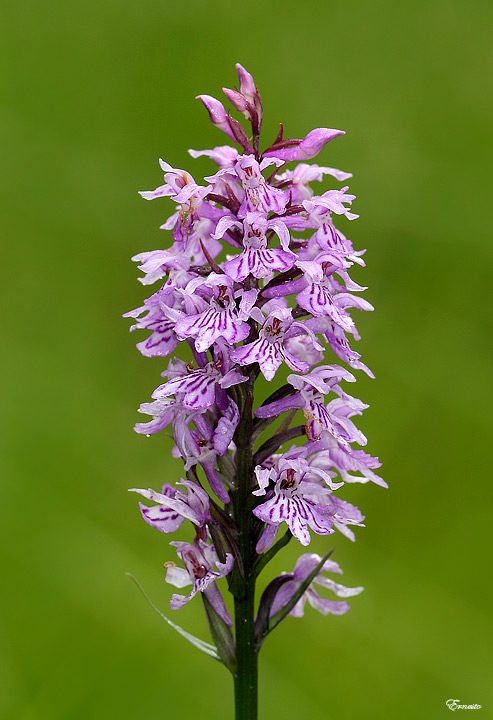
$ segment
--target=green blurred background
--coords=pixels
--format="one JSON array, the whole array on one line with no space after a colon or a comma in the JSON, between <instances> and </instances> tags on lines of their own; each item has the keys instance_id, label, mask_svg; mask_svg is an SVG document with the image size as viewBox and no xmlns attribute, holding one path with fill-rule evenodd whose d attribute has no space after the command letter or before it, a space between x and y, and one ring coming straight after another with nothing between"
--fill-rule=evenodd
<instances>
[{"instance_id":1,"label":"green blurred background","mask_svg":"<svg viewBox=\"0 0 493 720\"><path fill-rule=\"evenodd\" d=\"M368 517L354 545L338 534L333 540L346 584L366 586L346 616L325 618L308 609L304 620L289 619L267 642L260 657L262 718L433 718L448 714L446 699L482 704L481 715L492 717L491 532L491 463L485 460L491 441L491 189L493 101L491 35L493 5L485 1L371 2L199 2L69 0L63 3L20 0L4 4L2 28L1 161L3 335L3 399L1 515L0 717L9 720L231 718L232 688L227 672L187 644L155 616L124 572L133 572L164 611L172 591L163 581L162 562L173 557L166 538L142 523L130 487L156 487L181 473L166 436L147 439L132 432L137 408L158 384L163 362L141 358L122 313L140 305L145 295L130 256L171 242L157 227L172 212L169 201L144 202L136 193L161 184L158 157L200 176L215 171L211 162L189 159L186 148L209 148L225 142L194 95L234 85L237 60L255 74L266 112L264 142L271 142L282 120L287 136L301 137L315 126L343 128L348 134L327 145L318 162L355 172L351 186L361 218L349 227L356 248L368 248L366 270L354 276L365 284L377 312L358 317L363 357L378 377L374 382L359 373L358 395L372 406L361 421L391 489L357 485L344 492ZM205 637L201 604L197 600L172 618ZM289 546L275 569L291 569L300 549ZM333 539L315 538L311 547L322 553Z\"/></svg>"}]
</instances>

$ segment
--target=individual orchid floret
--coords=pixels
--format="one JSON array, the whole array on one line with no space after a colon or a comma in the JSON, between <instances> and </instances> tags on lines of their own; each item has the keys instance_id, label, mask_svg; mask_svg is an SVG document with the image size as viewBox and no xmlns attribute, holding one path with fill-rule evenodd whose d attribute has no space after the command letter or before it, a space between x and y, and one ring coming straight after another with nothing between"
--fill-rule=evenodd
<instances>
[{"instance_id":1,"label":"individual orchid floret","mask_svg":"<svg viewBox=\"0 0 493 720\"><path fill-rule=\"evenodd\" d=\"M243 245L244 249L242 253L224 264L224 272L236 282L242 282L249 274L257 278L263 278L275 271L285 272L294 266L297 256L289 250L289 232L284 223L277 219L269 221L260 213L249 213L242 223L229 218L225 218L219 221L214 237L217 237L233 226L241 228L243 232ZM283 248L268 248L267 233L270 229L278 234Z\"/></svg>"},{"instance_id":2,"label":"individual orchid floret","mask_svg":"<svg viewBox=\"0 0 493 720\"><path fill-rule=\"evenodd\" d=\"M259 481L259 490L254 491L254 495L266 494L266 480L273 481L274 491L263 504L256 506L253 511L254 515L269 525L278 526L285 521L290 530L303 546L310 544L310 534L308 528L321 535L327 535L334 532L333 523L325 513L331 489L337 489L342 484L333 484L329 475L317 468L311 468L304 458L291 459L281 458L276 468L271 469L268 476L260 474L263 469L258 465L255 470ZM322 478L327 487L322 487L315 479Z\"/></svg>"},{"instance_id":3,"label":"individual orchid floret","mask_svg":"<svg viewBox=\"0 0 493 720\"><path fill-rule=\"evenodd\" d=\"M367 445L367 439L363 433L358 429L350 419L355 415L362 415L363 410L367 409L368 405L344 393L343 392L342 397L337 398L328 403L326 410L327 413L338 428L336 436L340 442L344 445L354 442L363 445Z\"/></svg>"},{"instance_id":4,"label":"individual orchid floret","mask_svg":"<svg viewBox=\"0 0 493 720\"><path fill-rule=\"evenodd\" d=\"M289 251L290 238L290 234L285 222L277 217L267 219L264 213L258 212L249 212L243 221L231 216L223 216L217 224L216 230L212 236L215 240L223 237L228 230L234 227L242 231L243 235L249 238L253 236L260 237L266 236L268 231L273 231L269 234L275 233L278 237L283 250ZM294 252L290 254L294 257Z\"/></svg>"},{"instance_id":5,"label":"individual orchid floret","mask_svg":"<svg viewBox=\"0 0 493 720\"><path fill-rule=\"evenodd\" d=\"M171 269L180 270L188 270L190 267L190 258L184 253L175 253L169 250L158 250L154 251L141 253L133 257L132 261L141 263L138 269L145 273L145 277L138 279L144 285L148 285L152 284L166 275Z\"/></svg>"},{"instance_id":6,"label":"individual orchid floret","mask_svg":"<svg viewBox=\"0 0 493 720\"><path fill-rule=\"evenodd\" d=\"M308 443L307 448L307 453L314 453L310 459L310 464L315 467L319 467L329 472L333 469L338 472L345 483L366 483L370 481L382 487L388 487L387 483L373 471L381 466L379 459L372 456L362 450L353 449L349 452L338 444L334 438L328 433L323 433L321 439L316 443ZM351 473L360 473L355 476Z\"/></svg>"},{"instance_id":7,"label":"individual orchid floret","mask_svg":"<svg viewBox=\"0 0 493 720\"><path fill-rule=\"evenodd\" d=\"M345 135L344 131L334 129L322 128L317 128L308 133L303 140L292 140L280 142L278 148L275 144L263 153L263 157L273 157L278 158L286 162L291 161L305 161L315 157L329 141L340 135Z\"/></svg>"},{"instance_id":8,"label":"individual orchid floret","mask_svg":"<svg viewBox=\"0 0 493 720\"><path fill-rule=\"evenodd\" d=\"M301 163L292 171L288 170L283 173L276 176L276 184L288 189L291 194L292 204L301 204L306 200L313 198L313 191L308 184L315 181L322 182L324 175L330 175L339 181L343 181L352 177L352 174L334 168L326 167L321 167L315 164L310 165L305 163Z\"/></svg>"},{"instance_id":9,"label":"individual orchid floret","mask_svg":"<svg viewBox=\"0 0 493 720\"><path fill-rule=\"evenodd\" d=\"M205 150L199 151L191 149L187 150L194 159L202 156L208 156L221 168L233 168L238 158L238 152L236 149L229 146L219 146L209 150Z\"/></svg>"},{"instance_id":10,"label":"individual orchid floret","mask_svg":"<svg viewBox=\"0 0 493 720\"><path fill-rule=\"evenodd\" d=\"M310 368L308 363L295 357L286 347L286 338L303 332L311 335L315 345L318 349L322 349L312 332L302 323L293 320L291 308L278 307L274 309L266 318L260 331L258 340L235 349L231 354L231 358L240 365L247 365L257 362L264 377L268 380L272 380L283 361L292 369L298 372L307 372Z\"/></svg>"},{"instance_id":11,"label":"individual orchid floret","mask_svg":"<svg viewBox=\"0 0 493 720\"><path fill-rule=\"evenodd\" d=\"M345 203L350 206L356 195L347 194L348 185L338 190L330 190L326 192L321 196L302 202L305 208L310 214L316 208L324 208L329 211L338 215L344 215L347 219L352 220L357 219L360 215L350 212L349 208L345 207Z\"/></svg>"},{"instance_id":12,"label":"individual orchid floret","mask_svg":"<svg viewBox=\"0 0 493 720\"><path fill-rule=\"evenodd\" d=\"M214 440L214 430L201 414L193 417L195 428L190 430L190 419L181 414L176 416L173 425L173 433L176 443L176 448L184 463L184 470L187 471L197 463L201 465L213 491L222 502L229 502L229 495L222 484L216 470L216 462L217 452Z\"/></svg>"},{"instance_id":13,"label":"individual orchid floret","mask_svg":"<svg viewBox=\"0 0 493 720\"><path fill-rule=\"evenodd\" d=\"M128 313L123 316L137 318L137 323L130 327L130 332L139 329L152 330L151 334L147 339L137 344L137 349L146 357L167 357L176 347L180 341L175 332L175 323L171 320L165 310L169 303L181 312L182 302L176 295L170 296L160 291L144 301L144 306ZM147 313L144 317L140 318L143 313Z\"/></svg>"},{"instance_id":14,"label":"individual orchid floret","mask_svg":"<svg viewBox=\"0 0 493 720\"><path fill-rule=\"evenodd\" d=\"M344 368L338 365L324 365L316 368L308 374L303 376L299 376L292 374L287 377L287 381L297 389L303 391L304 387L308 386L317 390L321 393L326 394L333 390L335 385L343 379L348 382L356 382L356 378L348 371Z\"/></svg>"},{"instance_id":15,"label":"individual orchid floret","mask_svg":"<svg viewBox=\"0 0 493 720\"><path fill-rule=\"evenodd\" d=\"M206 523L210 520L209 497L205 491L194 483L182 479L180 484L186 489L187 493L173 487L169 483L164 483L161 494L151 490L131 488L129 492L136 492L148 499L159 504L148 507L139 501L139 506L144 520L151 526L164 533L173 532L179 528L185 520L189 520L200 529L205 527Z\"/></svg>"},{"instance_id":16,"label":"individual orchid floret","mask_svg":"<svg viewBox=\"0 0 493 720\"><path fill-rule=\"evenodd\" d=\"M364 363L360 361L361 354L351 349L343 329L327 316L323 317L316 317L310 318L305 322L315 334L324 334L331 348L336 355L353 369L359 369L364 371L370 378L374 378L374 374ZM359 339L354 330L353 332L358 340Z\"/></svg>"},{"instance_id":17,"label":"individual orchid floret","mask_svg":"<svg viewBox=\"0 0 493 720\"><path fill-rule=\"evenodd\" d=\"M365 250L355 251L351 242L341 231L334 226L333 219L333 212L327 207L327 203L318 204L319 197L312 200L304 200L301 205L306 209L305 225L299 228L292 225L292 220L297 218L296 214L290 218L289 226L293 229L313 229L317 230L312 236L299 254L299 260L313 260L320 248L337 268L337 271L346 270L354 263L364 267L365 263L361 256L365 254Z\"/></svg>"},{"instance_id":18,"label":"individual orchid floret","mask_svg":"<svg viewBox=\"0 0 493 720\"><path fill-rule=\"evenodd\" d=\"M234 559L230 552L226 554L225 563L220 562L213 546L200 539L191 544L186 542L171 542L186 568L179 568L173 563L166 563L166 581L178 588L183 588L192 583L192 590L188 596L173 594L170 605L171 609L180 609L187 603L199 592L203 592L218 615L228 626L232 626L232 621L216 582L230 573L234 564Z\"/></svg>"},{"instance_id":19,"label":"individual orchid floret","mask_svg":"<svg viewBox=\"0 0 493 720\"><path fill-rule=\"evenodd\" d=\"M197 278L188 285L185 292L189 297L198 287L206 287L212 289L212 293L208 307L204 311L190 317L184 317L177 322L175 330L177 335L181 338L195 338L195 346L198 352L204 352L219 338L224 338L228 343L232 344L242 341L249 335L250 327L246 321L240 318L235 301L233 285L231 278L223 274L211 273L207 279Z\"/></svg>"},{"instance_id":20,"label":"individual orchid floret","mask_svg":"<svg viewBox=\"0 0 493 720\"><path fill-rule=\"evenodd\" d=\"M324 395L333 392L342 393L337 383L343 379L352 382L356 381L354 376L343 368L338 365L317 367L309 374L302 376L290 374L287 380L298 392L282 399L262 406L255 411L255 417L264 418L276 416L285 411L296 409L301 409L305 418L305 428L308 439L314 441L318 440L324 430L332 434L343 446L348 447L347 418L343 419L344 426L342 426L336 409L340 406L335 407L330 403L326 407Z\"/></svg>"},{"instance_id":21,"label":"individual orchid floret","mask_svg":"<svg viewBox=\"0 0 493 720\"><path fill-rule=\"evenodd\" d=\"M285 346L289 353L295 356L302 361L307 362L309 366L313 366L324 360L324 354L323 350L317 349L322 347L316 339L315 342L310 335L298 335L286 338Z\"/></svg>"},{"instance_id":22,"label":"individual orchid floret","mask_svg":"<svg viewBox=\"0 0 493 720\"><path fill-rule=\"evenodd\" d=\"M354 383L355 377L338 366L326 366L322 368L317 368L310 374L302 377L294 375L288 376L288 381L299 390L299 398L302 403L303 414L305 419L305 428L308 439L315 441L319 440L323 431L328 431L339 443L349 449L349 442L366 440L356 429L353 424L349 431L347 416L340 418L341 413L340 409L342 401L338 399L332 401L326 406L324 396L332 391L342 395L338 383L342 378ZM351 414L352 410L343 405L344 409L343 413Z\"/></svg>"},{"instance_id":23,"label":"individual orchid floret","mask_svg":"<svg viewBox=\"0 0 493 720\"><path fill-rule=\"evenodd\" d=\"M238 211L238 218L245 218L247 213L260 212L266 215L271 212L278 214L283 214L289 201L289 193L283 190L275 188L268 184L262 174L263 170L270 165L274 164L279 166L283 162L275 158L262 160L260 165L253 155L243 155L238 158L235 169L245 192L245 198Z\"/></svg>"},{"instance_id":24,"label":"individual orchid floret","mask_svg":"<svg viewBox=\"0 0 493 720\"><path fill-rule=\"evenodd\" d=\"M324 514L333 521L333 527L354 543L356 538L351 526L355 526L364 527L363 521L365 518L358 508L350 503L339 498L331 494L327 500L327 504L324 510Z\"/></svg>"},{"instance_id":25,"label":"individual orchid floret","mask_svg":"<svg viewBox=\"0 0 493 720\"><path fill-rule=\"evenodd\" d=\"M145 199L150 200L165 196L173 198L175 202L181 205L183 215L193 213L202 202L210 190L210 187L201 186L196 184L192 176L187 172L173 167L161 159L159 161L161 167L165 173L164 177L165 183L153 191L143 191L139 194Z\"/></svg>"},{"instance_id":26,"label":"individual orchid floret","mask_svg":"<svg viewBox=\"0 0 493 720\"><path fill-rule=\"evenodd\" d=\"M213 405L217 400L217 393L236 384L245 382L247 378L233 369L229 370L226 374L222 375L223 357L221 356L203 367L195 370L191 368L187 374L177 376L157 388L151 397L158 400L178 394L185 409L190 410L205 410ZM228 406L226 398L221 403L224 407Z\"/></svg>"},{"instance_id":27,"label":"individual orchid floret","mask_svg":"<svg viewBox=\"0 0 493 720\"><path fill-rule=\"evenodd\" d=\"M360 594L365 589L361 587L348 588L323 575L322 572L342 573L340 566L335 562L329 559L324 563L320 572L314 579L289 613L294 617L303 617L306 600L315 609L325 615L330 614L339 615L348 611L351 607L344 601L338 601L330 600L320 597L314 587L315 584L330 590L338 597L346 598ZM293 573L289 573L290 579L281 586L276 595L270 611L271 616L288 603L294 595L297 590L315 569L322 559L319 555L309 553L302 555L297 561Z\"/></svg>"},{"instance_id":28,"label":"individual orchid floret","mask_svg":"<svg viewBox=\"0 0 493 720\"><path fill-rule=\"evenodd\" d=\"M296 297L298 305L316 317L327 315L345 331L350 332L354 331L354 322L350 316L341 306L341 294L336 294L331 279L333 267L323 254L315 261L297 261L297 265L303 272L305 281L307 285Z\"/></svg>"},{"instance_id":29,"label":"individual orchid floret","mask_svg":"<svg viewBox=\"0 0 493 720\"><path fill-rule=\"evenodd\" d=\"M150 403L142 403L139 408L139 412L152 416L152 420L145 423L135 423L134 430L138 433L148 436L160 432L172 422L178 413L191 410L188 408L185 410L180 400L172 398L163 398Z\"/></svg>"}]
</instances>

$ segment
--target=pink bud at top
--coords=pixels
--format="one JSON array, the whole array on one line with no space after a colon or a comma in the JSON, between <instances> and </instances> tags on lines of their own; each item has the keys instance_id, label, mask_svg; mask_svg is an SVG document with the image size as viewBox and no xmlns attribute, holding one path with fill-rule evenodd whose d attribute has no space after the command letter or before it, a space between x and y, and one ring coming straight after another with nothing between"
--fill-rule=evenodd
<instances>
[{"instance_id":1,"label":"pink bud at top","mask_svg":"<svg viewBox=\"0 0 493 720\"><path fill-rule=\"evenodd\" d=\"M248 114L248 110L249 104L247 100L243 95L236 91L227 88L223 88L223 91L227 98L236 109L241 113Z\"/></svg>"},{"instance_id":2,"label":"pink bud at top","mask_svg":"<svg viewBox=\"0 0 493 720\"><path fill-rule=\"evenodd\" d=\"M240 83L240 94L254 107L257 114L256 122L259 132L261 127L263 112L261 99L254 80L251 74L246 71L241 64L237 63L236 66ZM239 108L235 105L240 112L245 112ZM234 104L233 100L230 97L230 101ZM255 118L249 118L254 122Z\"/></svg>"},{"instance_id":3,"label":"pink bud at top","mask_svg":"<svg viewBox=\"0 0 493 720\"><path fill-rule=\"evenodd\" d=\"M209 95L200 95L195 98L202 101L209 113L210 119L213 125L214 125L227 134L232 140L236 140L236 139L230 127L227 114L224 107L221 102Z\"/></svg>"},{"instance_id":4,"label":"pink bud at top","mask_svg":"<svg viewBox=\"0 0 493 720\"><path fill-rule=\"evenodd\" d=\"M252 75L244 68L238 62L235 66L237 71L240 83L240 91L247 99L254 100L254 98L258 93L255 82Z\"/></svg>"}]
</instances>

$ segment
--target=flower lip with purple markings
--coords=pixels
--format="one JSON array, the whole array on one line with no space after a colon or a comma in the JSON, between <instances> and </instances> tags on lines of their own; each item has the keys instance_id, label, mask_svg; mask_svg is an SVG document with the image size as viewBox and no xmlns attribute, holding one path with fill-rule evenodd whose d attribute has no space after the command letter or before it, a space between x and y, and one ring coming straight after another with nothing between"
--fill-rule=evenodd
<instances>
[{"instance_id":1,"label":"flower lip with purple markings","mask_svg":"<svg viewBox=\"0 0 493 720\"><path fill-rule=\"evenodd\" d=\"M341 484L333 484L330 475L321 469L312 467L302 458L279 459L276 467L265 473L259 465L254 469L259 481L259 489L252 493L257 496L264 495L272 480L273 487L266 502L256 506L253 511L254 515L269 525L278 526L285 521L289 529L304 547L310 543L309 527L316 533L322 535L332 534L334 530L332 521L327 511L330 507L328 499L332 489L337 489ZM325 484L320 484L319 479Z\"/></svg>"}]
</instances>

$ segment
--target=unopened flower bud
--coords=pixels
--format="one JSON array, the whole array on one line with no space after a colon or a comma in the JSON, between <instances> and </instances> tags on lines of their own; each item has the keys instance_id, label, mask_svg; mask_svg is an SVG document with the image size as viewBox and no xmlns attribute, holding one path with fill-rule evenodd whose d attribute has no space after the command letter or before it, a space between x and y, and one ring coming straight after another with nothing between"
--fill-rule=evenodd
<instances>
[{"instance_id":1,"label":"unopened flower bud","mask_svg":"<svg viewBox=\"0 0 493 720\"><path fill-rule=\"evenodd\" d=\"M209 113L210 119L213 125L227 134L232 140L237 141L228 121L228 116L221 102L209 95L200 95L195 98L201 100Z\"/></svg>"}]
</instances>

